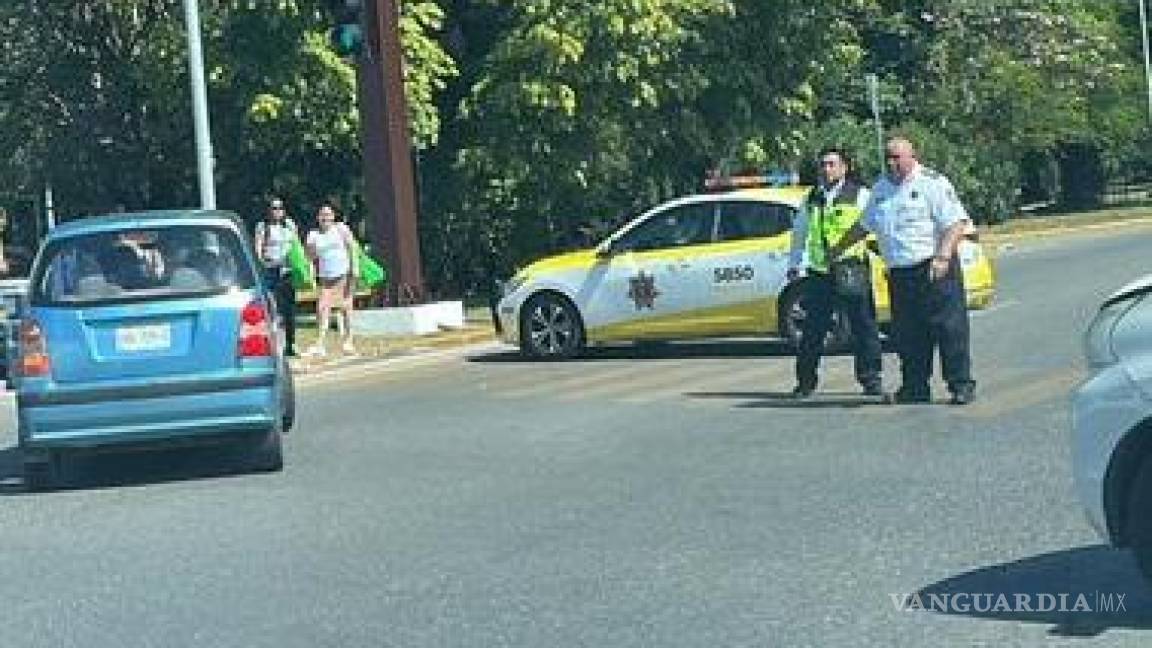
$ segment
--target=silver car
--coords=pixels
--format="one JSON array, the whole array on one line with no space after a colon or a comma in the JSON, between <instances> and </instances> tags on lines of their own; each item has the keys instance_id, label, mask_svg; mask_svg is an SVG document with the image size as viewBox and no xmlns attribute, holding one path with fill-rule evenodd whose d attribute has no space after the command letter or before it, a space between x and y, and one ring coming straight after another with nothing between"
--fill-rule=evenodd
<instances>
[{"instance_id":1,"label":"silver car","mask_svg":"<svg viewBox=\"0 0 1152 648\"><path fill-rule=\"evenodd\" d=\"M1144 577L1152 581L1152 296L1152 274L1124 287L1105 300L1085 334L1085 355L1092 374L1073 394L1073 454L1076 488L1090 521L1103 538L1115 546L1132 548Z\"/></svg>"}]
</instances>

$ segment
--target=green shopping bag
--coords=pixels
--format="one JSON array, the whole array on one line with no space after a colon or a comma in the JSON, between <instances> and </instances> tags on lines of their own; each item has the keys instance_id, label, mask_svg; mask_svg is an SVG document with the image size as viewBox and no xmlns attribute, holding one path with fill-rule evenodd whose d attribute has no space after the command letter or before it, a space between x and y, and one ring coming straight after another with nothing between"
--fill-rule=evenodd
<instances>
[{"instance_id":1,"label":"green shopping bag","mask_svg":"<svg viewBox=\"0 0 1152 648\"><path fill-rule=\"evenodd\" d=\"M358 241L354 241L354 243L359 269L359 275L358 288L366 290L370 290L383 283L388 279L388 273L382 264L378 262L365 252L363 248Z\"/></svg>"},{"instance_id":2,"label":"green shopping bag","mask_svg":"<svg viewBox=\"0 0 1152 648\"><path fill-rule=\"evenodd\" d=\"M314 273L314 267L303 245L298 237L292 236L286 261L291 273L292 283L296 290L313 290L317 287Z\"/></svg>"}]
</instances>

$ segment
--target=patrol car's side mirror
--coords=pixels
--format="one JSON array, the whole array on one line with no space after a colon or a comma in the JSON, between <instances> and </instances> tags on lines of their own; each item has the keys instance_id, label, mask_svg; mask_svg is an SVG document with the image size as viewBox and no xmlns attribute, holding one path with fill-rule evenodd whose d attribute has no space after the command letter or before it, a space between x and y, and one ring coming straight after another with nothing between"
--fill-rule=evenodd
<instances>
[{"instance_id":1,"label":"patrol car's side mirror","mask_svg":"<svg viewBox=\"0 0 1152 648\"><path fill-rule=\"evenodd\" d=\"M615 253L615 249L611 240L605 240L598 245L596 249L596 257L602 259L611 258Z\"/></svg>"}]
</instances>

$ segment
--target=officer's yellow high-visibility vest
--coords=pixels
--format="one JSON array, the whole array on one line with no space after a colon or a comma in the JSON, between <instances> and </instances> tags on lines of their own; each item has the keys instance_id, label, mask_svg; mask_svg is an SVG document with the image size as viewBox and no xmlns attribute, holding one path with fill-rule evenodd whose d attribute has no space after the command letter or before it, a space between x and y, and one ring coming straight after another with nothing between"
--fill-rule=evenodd
<instances>
[{"instance_id":1,"label":"officer's yellow high-visibility vest","mask_svg":"<svg viewBox=\"0 0 1152 648\"><path fill-rule=\"evenodd\" d=\"M826 249L837 244L840 240L862 216L862 211L856 204L860 189L860 185L845 178L840 190L833 200L831 205L826 205L823 192L818 188L813 189L807 199L808 220L807 247L809 268L820 272L828 272ZM865 257L866 251L864 243L860 242L848 249L841 257Z\"/></svg>"}]
</instances>

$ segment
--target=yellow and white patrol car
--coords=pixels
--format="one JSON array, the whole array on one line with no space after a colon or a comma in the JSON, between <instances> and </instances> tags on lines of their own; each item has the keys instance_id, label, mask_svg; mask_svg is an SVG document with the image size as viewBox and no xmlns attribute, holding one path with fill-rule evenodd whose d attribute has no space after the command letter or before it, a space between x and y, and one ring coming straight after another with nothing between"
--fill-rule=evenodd
<instances>
[{"instance_id":1,"label":"yellow and white patrol car","mask_svg":"<svg viewBox=\"0 0 1152 648\"><path fill-rule=\"evenodd\" d=\"M595 248L545 258L522 269L503 285L503 296L493 308L502 340L519 346L523 354L538 358L567 358L578 354L588 345L621 341L664 340L735 336L775 336L797 340L804 312L799 281L787 282L792 223L803 208L810 188L795 186L747 188L680 198L655 207L621 227ZM976 240L964 240L959 249L970 308L985 308L994 297L995 279L991 263ZM877 255L872 261L874 297L880 324L890 319L885 268ZM843 345L844 328L838 325L829 342Z\"/></svg>"}]
</instances>

